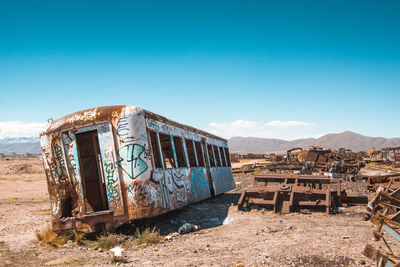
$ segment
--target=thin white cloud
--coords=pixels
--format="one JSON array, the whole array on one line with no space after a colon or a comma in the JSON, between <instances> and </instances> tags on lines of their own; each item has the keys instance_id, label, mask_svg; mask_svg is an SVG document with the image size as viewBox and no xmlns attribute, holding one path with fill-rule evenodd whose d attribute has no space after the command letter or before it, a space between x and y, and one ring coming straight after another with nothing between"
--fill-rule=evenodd
<instances>
[{"instance_id":1,"label":"thin white cloud","mask_svg":"<svg viewBox=\"0 0 400 267\"><path fill-rule=\"evenodd\" d=\"M298 121L284 121L274 120L265 124L265 126L285 127L298 126L315 126L315 123L310 122Z\"/></svg>"},{"instance_id":2,"label":"thin white cloud","mask_svg":"<svg viewBox=\"0 0 400 267\"><path fill-rule=\"evenodd\" d=\"M0 120L0 139L8 137L10 138L27 137L38 137L41 130L45 125L47 123L26 123L19 121L5 121L1 122Z\"/></svg>"},{"instance_id":3,"label":"thin white cloud","mask_svg":"<svg viewBox=\"0 0 400 267\"><path fill-rule=\"evenodd\" d=\"M214 122L209 124L208 131L222 137L229 138L236 136L249 137L274 138L289 140L304 138L305 136L310 137L319 136L320 134L317 130L316 124L312 122L298 121L287 121L273 120L269 122L259 122L239 119L235 121L226 123L216 123Z\"/></svg>"}]
</instances>

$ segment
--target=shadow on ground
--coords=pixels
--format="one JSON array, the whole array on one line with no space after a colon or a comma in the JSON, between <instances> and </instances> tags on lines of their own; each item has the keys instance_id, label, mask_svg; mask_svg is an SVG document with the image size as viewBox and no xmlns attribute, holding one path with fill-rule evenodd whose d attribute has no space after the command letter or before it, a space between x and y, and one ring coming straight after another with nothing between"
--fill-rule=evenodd
<instances>
[{"instance_id":1,"label":"shadow on ground","mask_svg":"<svg viewBox=\"0 0 400 267\"><path fill-rule=\"evenodd\" d=\"M185 223L191 223L200 226L200 229L205 229L219 226L229 221L228 215L228 211L231 205L237 205L240 195L237 193L227 193L213 198L189 205L179 210L173 211L163 215L152 218L134 221L133 223L124 225L117 229L117 232L129 235L133 235L137 227L141 228L145 228L147 227L159 229L161 234L164 235L168 234L172 232L177 232L179 228Z\"/></svg>"}]
</instances>

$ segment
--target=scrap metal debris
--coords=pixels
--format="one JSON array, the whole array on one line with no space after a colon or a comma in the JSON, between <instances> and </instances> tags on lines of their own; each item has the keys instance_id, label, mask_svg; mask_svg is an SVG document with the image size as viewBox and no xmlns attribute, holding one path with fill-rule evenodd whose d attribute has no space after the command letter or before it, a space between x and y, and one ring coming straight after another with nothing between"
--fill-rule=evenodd
<instances>
[{"instance_id":1,"label":"scrap metal debris","mask_svg":"<svg viewBox=\"0 0 400 267\"><path fill-rule=\"evenodd\" d=\"M341 179L331 178L326 176L316 175L271 174L265 175L254 175L255 185L253 188L243 191L238 203L238 208L243 209L248 207L253 204L264 206L272 208L274 212L287 213L305 208L325 208L327 215L335 208L340 207L342 203L351 204L367 204L367 196L361 195L348 195L345 191L341 189Z\"/></svg>"},{"instance_id":2,"label":"scrap metal debris","mask_svg":"<svg viewBox=\"0 0 400 267\"><path fill-rule=\"evenodd\" d=\"M378 249L369 244L367 244L364 250L364 255L374 260L377 264L377 266L400 266L400 254L393 249L390 241L388 241L386 236L389 235L399 242L400 242L400 188L392 187L394 179L391 179L386 187L381 185L378 189L375 196L366 207L369 212L370 221L377 226L376 230L374 232L374 236L377 241L382 240L387 250Z\"/></svg>"},{"instance_id":3,"label":"scrap metal debris","mask_svg":"<svg viewBox=\"0 0 400 267\"><path fill-rule=\"evenodd\" d=\"M246 164L238 168L233 168L233 173L246 173L253 172L257 169L278 173L287 172L297 172L297 173L310 175L316 173L323 175L324 174L328 174L335 178L341 177L350 180L352 180L359 170L367 165L364 160L366 157L366 152L352 152L351 150L342 148L337 151L329 149L325 149L312 146L305 149L299 148L293 148L288 150L284 158L275 156L275 154L268 155L266 154L256 154L238 155L236 154L232 156L233 160L244 159L261 159L265 160L270 159L270 161L265 163Z\"/></svg>"}]
</instances>

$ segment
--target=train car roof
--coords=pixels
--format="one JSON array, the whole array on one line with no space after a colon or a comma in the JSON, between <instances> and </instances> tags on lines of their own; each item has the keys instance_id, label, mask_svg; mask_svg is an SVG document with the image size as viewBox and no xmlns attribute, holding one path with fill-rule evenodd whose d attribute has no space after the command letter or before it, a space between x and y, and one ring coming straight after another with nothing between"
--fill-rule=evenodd
<instances>
[{"instance_id":1,"label":"train car roof","mask_svg":"<svg viewBox=\"0 0 400 267\"><path fill-rule=\"evenodd\" d=\"M183 124L175 121L141 108L130 105L117 105L113 106L105 106L92 108L75 112L53 121L51 120L40 133L41 136L65 129L81 126L93 124L99 121L108 121L113 122L118 119L123 112L130 113L144 113L145 117L157 121L168 124L211 138L227 142L227 140L207 132L188 125Z\"/></svg>"}]
</instances>

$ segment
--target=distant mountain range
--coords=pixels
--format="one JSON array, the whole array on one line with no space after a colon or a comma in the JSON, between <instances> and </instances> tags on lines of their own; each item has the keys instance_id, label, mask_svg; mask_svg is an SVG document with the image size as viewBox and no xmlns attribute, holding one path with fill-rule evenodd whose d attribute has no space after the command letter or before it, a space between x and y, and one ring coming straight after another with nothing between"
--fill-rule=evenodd
<instances>
[{"instance_id":1,"label":"distant mountain range","mask_svg":"<svg viewBox=\"0 0 400 267\"><path fill-rule=\"evenodd\" d=\"M394 138L372 137L365 136L349 131L339 133L337 134L327 134L317 139L313 138L300 139L289 141L279 139L244 137L234 137L228 140L229 142L229 148L231 153L272 153L270 152L281 153L286 152L288 149L298 147L304 148L310 146L318 146L331 149L348 148L354 151L366 151L372 148L380 149L386 147L393 147L400 146L400 138Z\"/></svg>"},{"instance_id":2,"label":"distant mountain range","mask_svg":"<svg viewBox=\"0 0 400 267\"><path fill-rule=\"evenodd\" d=\"M400 146L400 138L394 138L372 137L365 136L349 131L338 133L339 134L327 134L317 139L313 138L300 139L289 141L278 139L247 137L234 137L228 140L231 153L269 153L273 152L278 153L285 153L289 148L299 147L304 148L310 146L319 146L325 148L336 149L336 150L342 147L351 149L354 151L365 151L373 148L380 149L386 147L391 147ZM13 153L21 154L30 153L34 154L41 153L39 139L37 138L27 138L21 137L19 138L6 138L0 139L0 153L10 154Z\"/></svg>"},{"instance_id":3,"label":"distant mountain range","mask_svg":"<svg viewBox=\"0 0 400 267\"><path fill-rule=\"evenodd\" d=\"M13 153L20 154L24 154L29 153L34 154L41 153L39 138L20 137L16 138L12 138L6 137L8 138L4 138L0 139L0 153L9 154Z\"/></svg>"}]
</instances>

